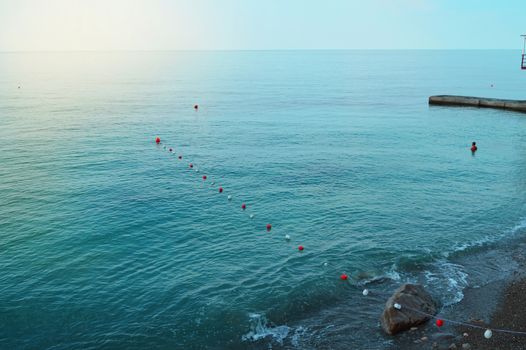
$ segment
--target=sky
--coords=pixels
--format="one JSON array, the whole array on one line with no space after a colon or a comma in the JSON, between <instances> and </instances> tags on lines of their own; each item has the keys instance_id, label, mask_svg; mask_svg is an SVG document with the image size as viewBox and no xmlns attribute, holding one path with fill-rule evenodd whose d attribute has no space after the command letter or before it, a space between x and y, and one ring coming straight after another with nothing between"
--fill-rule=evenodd
<instances>
[{"instance_id":1,"label":"sky","mask_svg":"<svg viewBox=\"0 0 526 350\"><path fill-rule=\"evenodd\" d=\"M522 49L521 34L526 34L526 0L220 0L0 0L0 51L66 51L89 50L221 50L298 49Z\"/></svg>"}]
</instances>

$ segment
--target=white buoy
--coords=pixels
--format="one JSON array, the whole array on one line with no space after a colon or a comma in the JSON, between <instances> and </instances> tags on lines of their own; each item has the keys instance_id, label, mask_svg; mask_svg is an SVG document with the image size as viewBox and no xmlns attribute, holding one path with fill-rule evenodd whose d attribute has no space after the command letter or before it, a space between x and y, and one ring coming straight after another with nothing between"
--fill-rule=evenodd
<instances>
[{"instance_id":1,"label":"white buoy","mask_svg":"<svg viewBox=\"0 0 526 350\"><path fill-rule=\"evenodd\" d=\"M250 217L252 220L254 218L254 214L250 214L249 218Z\"/></svg>"},{"instance_id":2,"label":"white buoy","mask_svg":"<svg viewBox=\"0 0 526 350\"><path fill-rule=\"evenodd\" d=\"M230 195L229 194L227 198L229 201L232 200L232 196Z\"/></svg>"},{"instance_id":3,"label":"white buoy","mask_svg":"<svg viewBox=\"0 0 526 350\"><path fill-rule=\"evenodd\" d=\"M328 265L327 261L326 263L325 261L323 264L324 267L327 267Z\"/></svg>"},{"instance_id":4,"label":"white buoy","mask_svg":"<svg viewBox=\"0 0 526 350\"><path fill-rule=\"evenodd\" d=\"M199 169L195 169L196 172L199 172Z\"/></svg>"},{"instance_id":5,"label":"white buoy","mask_svg":"<svg viewBox=\"0 0 526 350\"><path fill-rule=\"evenodd\" d=\"M369 294L369 290L368 289L364 289L362 293L364 295L362 296L367 296Z\"/></svg>"},{"instance_id":6,"label":"white buoy","mask_svg":"<svg viewBox=\"0 0 526 350\"><path fill-rule=\"evenodd\" d=\"M484 332L484 336L486 339L490 339L492 336L492 331L489 329L488 329Z\"/></svg>"},{"instance_id":7,"label":"white buoy","mask_svg":"<svg viewBox=\"0 0 526 350\"><path fill-rule=\"evenodd\" d=\"M399 304L397 303L396 303L392 306L396 309L399 310L403 307Z\"/></svg>"},{"instance_id":8,"label":"white buoy","mask_svg":"<svg viewBox=\"0 0 526 350\"><path fill-rule=\"evenodd\" d=\"M214 184L215 186L215 182L211 182L212 187Z\"/></svg>"},{"instance_id":9,"label":"white buoy","mask_svg":"<svg viewBox=\"0 0 526 350\"><path fill-rule=\"evenodd\" d=\"M291 237L287 234L286 233L285 238L287 241L291 239Z\"/></svg>"}]
</instances>

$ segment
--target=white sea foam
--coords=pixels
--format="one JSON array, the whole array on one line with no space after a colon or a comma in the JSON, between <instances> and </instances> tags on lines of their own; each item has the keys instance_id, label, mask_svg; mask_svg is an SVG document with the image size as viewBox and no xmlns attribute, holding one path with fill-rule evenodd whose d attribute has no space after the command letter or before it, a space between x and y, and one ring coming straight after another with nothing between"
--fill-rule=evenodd
<instances>
[{"instance_id":1,"label":"white sea foam","mask_svg":"<svg viewBox=\"0 0 526 350\"><path fill-rule=\"evenodd\" d=\"M442 300L445 305L451 305L460 302L464 296L463 291L468 285L467 279L468 275L465 271L463 266L449 262L444 259L435 263L433 269L424 271L426 287L442 296L443 300Z\"/></svg>"},{"instance_id":2,"label":"white sea foam","mask_svg":"<svg viewBox=\"0 0 526 350\"><path fill-rule=\"evenodd\" d=\"M304 335L307 331L307 329L301 326L296 328L292 336L291 337L291 343L294 347L298 348L301 346L300 341L300 340Z\"/></svg>"},{"instance_id":3,"label":"white sea foam","mask_svg":"<svg viewBox=\"0 0 526 350\"><path fill-rule=\"evenodd\" d=\"M483 246L487 244L496 242L504 237L509 236L513 236L515 235L524 229L526 229L526 217L523 217L519 223L512 227L497 234L491 236L487 236L479 240L467 243L461 244L457 246L450 252L445 252L443 256L448 257L453 253L457 252L461 252L471 248L479 247Z\"/></svg>"},{"instance_id":4,"label":"white sea foam","mask_svg":"<svg viewBox=\"0 0 526 350\"><path fill-rule=\"evenodd\" d=\"M523 217L520 222L511 229L510 232L512 234L514 234L520 231L521 230L526 228L526 217Z\"/></svg>"},{"instance_id":5,"label":"white sea foam","mask_svg":"<svg viewBox=\"0 0 526 350\"><path fill-rule=\"evenodd\" d=\"M270 326L264 314L252 313L249 316L250 331L246 334L242 336L242 341L257 341L269 337L274 341L282 345L284 340L288 335L290 331L290 327L284 325L278 326Z\"/></svg>"},{"instance_id":6,"label":"white sea foam","mask_svg":"<svg viewBox=\"0 0 526 350\"><path fill-rule=\"evenodd\" d=\"M394 268L393 268L385 274L386 277L391 279L395 281L399 281L401 280L401 276L399 272Z\"/></svg>"}]
</instances>

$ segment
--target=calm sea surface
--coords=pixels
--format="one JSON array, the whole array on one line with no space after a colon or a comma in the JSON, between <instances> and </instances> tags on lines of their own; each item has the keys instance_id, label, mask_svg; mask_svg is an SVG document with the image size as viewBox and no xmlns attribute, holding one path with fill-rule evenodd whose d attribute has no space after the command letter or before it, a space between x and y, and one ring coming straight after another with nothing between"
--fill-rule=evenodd
<instances>
[{"instance_id":1,"label":"calm sea surface","mask_svg":"<svg viewBox=\"0 0 526 350\"><path fill-rule=\"evenodd\" d=\"M7 53L0 53L0 349L346 349L387 349L391 343L378 329L378 319L388 292L404 281L423 282L444 306L458 302L466 285L487 282L487 275L499 274L498 261L475 264L469 269L454 260L522 233L526 211L526 115L496 110L428 107L429 94L457 94L512 98L525 98L526 73L520 71L520 51L256 51L246 52ZM480 146L475 157L468 151L473 140ZM370 288L371 296L362 297L362 288ZM338 278L343 272L350 276L346 283Z\"/></svg>"}]
</instances>

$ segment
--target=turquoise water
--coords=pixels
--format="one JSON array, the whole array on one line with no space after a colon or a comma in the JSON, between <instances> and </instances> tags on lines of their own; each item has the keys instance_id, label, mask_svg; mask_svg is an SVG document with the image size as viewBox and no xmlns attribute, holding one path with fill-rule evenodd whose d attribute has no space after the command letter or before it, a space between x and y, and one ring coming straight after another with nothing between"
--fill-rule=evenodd
<instances>
[{"instance_id":1,"label":"turquoise water","mask_svg":"<svg viewBox=\"0 0 526 350\"><path fill-rule=\"evenodd\" d=\"M526 117L522 114L493 110L428 107L429 94L456 94L524 98L526 78L519 68L520 51L249 51L239 52L15 53L0 53L0 347L8 349L228 349L389 347L389 341L378 329L377 321L387 292L401 282L418 280L427 285L445 306L459 301L472 273L450 257L470 254L471 249L521 232L526 211ZM360 293L364 286L378 293L365 299ZM480 150L472 157L468 147L476 140ZM349 283L338 280L341 273L350 275ZM268 222L274 226L269 234L264 228ZM175 156L163 147L174 147ZM158 134L163 144L153 142Z\"/></svg>"}]
</instances>

